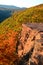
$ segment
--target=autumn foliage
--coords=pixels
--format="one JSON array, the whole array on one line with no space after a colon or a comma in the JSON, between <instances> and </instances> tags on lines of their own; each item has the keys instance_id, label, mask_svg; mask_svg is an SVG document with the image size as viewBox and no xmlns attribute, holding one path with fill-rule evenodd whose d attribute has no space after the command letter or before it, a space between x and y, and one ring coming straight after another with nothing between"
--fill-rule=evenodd
<instances>
[{"instance_id":1,"label":"autumn foliage","mask_svg":"<svg viewBox=\"0 0 43 65\"><path fill-rule=\"evenodd\" d=\"M16 62L14 61L17 61L18 57L16 52L16 48L17 38L17 32L15 32L11 30L8 32L8 33L0 35L0 65L12 65Z\"/></svg>"}]
</instances>

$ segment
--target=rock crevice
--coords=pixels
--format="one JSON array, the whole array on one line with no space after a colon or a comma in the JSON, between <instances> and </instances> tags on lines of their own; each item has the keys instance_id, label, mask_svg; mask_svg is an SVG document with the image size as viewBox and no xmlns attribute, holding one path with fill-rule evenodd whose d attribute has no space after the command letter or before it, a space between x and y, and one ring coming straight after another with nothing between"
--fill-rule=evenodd
<instances>
[{"instance_id":1,"label":"rock crevice","mask_svg":"<svg viewBox=\"0 0 43 65\"><path fill-rule=\"evenodd\" d=\"M43 58L43 29L39 29L39 31L36 26L34 29L35 23L32 27L32 25L28 26L24 24L22 26L21 36L20 34L18 49L18 55L20 59L19 64L17 65L41 65L39 64L43 65L43 60L42 62ZM41 24L40 23L40 25L41 25ZM39 27L38 26L38 28L39 28ZM41 28L41 27L40 26L40 28ZM42 31L41 32L41 30L42 30Z\"/></svg>"}]
</instances>

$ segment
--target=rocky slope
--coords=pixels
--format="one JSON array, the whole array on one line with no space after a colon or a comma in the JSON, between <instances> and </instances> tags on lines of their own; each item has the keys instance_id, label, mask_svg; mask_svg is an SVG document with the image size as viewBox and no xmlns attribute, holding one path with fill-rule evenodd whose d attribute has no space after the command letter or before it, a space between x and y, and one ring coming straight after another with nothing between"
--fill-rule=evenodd
<instances>
[{"instance_id":1,"label":"rocky slope","mask_svg":"<svg viewBox=\"0 0 43 65\"><path fill-rule=\"evenodd\" d=\"M43 30L41 31L40 31L35 28L36 29L33 29L23 24L22 27L22 31L20 35L22 36L19 38L18 51L18 55L20 59L19 64L17 65L43 65ZM43 26L43 25L39 24L42 26ZM40 28L39 27L39 29L40 29Z\"/></svg>"},{"instance_id":2,"label":"rocky slope","mask_svg":"<svg viewBox=\"0 0 43 65\"><path fill-rule=\"evenodd\" d=\"M22 24L22 29L20 33L18 32L14 32L13 30L8 30L10 31L5 34L1 35L0 36L0 65L43 65L43 24L41 23L37 23L37 27L35 22L34 24L32 23L27 24L29 25L25 24ZM6 31L7 31L7 30L6 29ZM19 36L18 34L19 33Z\"/></svg>"}]
</instances>

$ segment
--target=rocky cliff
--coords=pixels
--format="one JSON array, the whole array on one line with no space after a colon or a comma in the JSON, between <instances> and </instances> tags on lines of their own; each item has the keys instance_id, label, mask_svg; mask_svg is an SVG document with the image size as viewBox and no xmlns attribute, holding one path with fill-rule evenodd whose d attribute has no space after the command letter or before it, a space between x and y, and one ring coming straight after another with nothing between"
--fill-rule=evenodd
<instances>
[{"instance_id":1,"label":"rocky cliff","mask_svg":"<svg viewBox=\"0 0 43 65\"><path fill-rule=\"evenodd\" d=\"M19 38L19 43L17 47L18 55L20 59L19 59L19 62L18 65L43 65L43 29L41 27L43 27L43 25L42 24L37 24L40 25L37 27L36 24L33 24L33 25L29 24L29 26L25 25L25 24L22 24L22 30ZM39 26L40 26L40 27ZM38 28L39 27L39 28Z\"/></svg>"}]
</instances>

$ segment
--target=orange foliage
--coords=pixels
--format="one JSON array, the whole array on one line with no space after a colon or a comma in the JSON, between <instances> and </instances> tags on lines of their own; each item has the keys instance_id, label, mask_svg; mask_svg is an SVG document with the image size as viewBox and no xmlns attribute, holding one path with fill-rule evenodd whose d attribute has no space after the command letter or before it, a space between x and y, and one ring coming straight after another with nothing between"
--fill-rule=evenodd
<instances>
[{"instance_id":1,"label":"orange foliage","mask_svg":"<svg viewBox=\"0 0 43 65\"><path fill-rule=\"evenodd\" d=\"M2 35L0 35L0 64L3 65L12 65L10 64L14 65L12 63L18 59L17 52L16 54L16 49L17 37L17 32L15 32L11 30L7 33Z\"/></svg>"}]
</instances>

